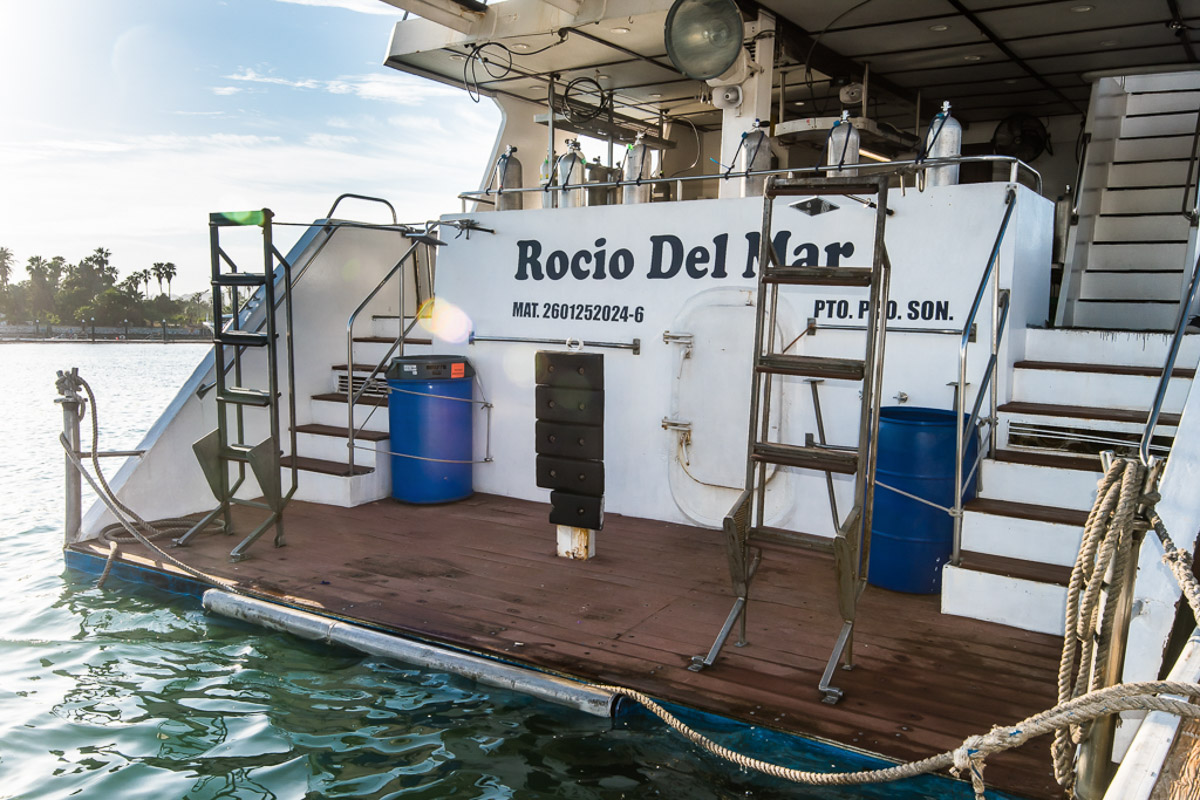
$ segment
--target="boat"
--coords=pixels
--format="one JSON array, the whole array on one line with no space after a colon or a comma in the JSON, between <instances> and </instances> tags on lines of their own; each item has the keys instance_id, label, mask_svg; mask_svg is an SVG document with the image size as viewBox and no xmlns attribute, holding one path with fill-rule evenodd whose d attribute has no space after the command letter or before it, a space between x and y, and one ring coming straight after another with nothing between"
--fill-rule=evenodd
<instances>
[{"instance_id":1,"label":"boat","mask_svg":"<svg viewBox=\"0 0 1200 800\"><path fill-rule=\"evenodd\" d=\"M779 0L386 0L399 10L384 63L404 73L459 88L502 111L494 152L456 211L402 223L388 200L345 193L283 253L270 209L214 211L210 219L215 345L133 453L107 453L80 431L81 416L103 425L102 402L75 371L60 372L67 482L64 559L70 568L196 594L212 612L457 673L606 716L651 705L698 728L757 731L777 754L803 740L851 770L951 753L921 796L968 796L987 785L988 796L1148 798L1177 738L1178 719L1156 706L1134 704L1059 743L1069 769L1057 782L1045 738L1013 751L973 738L1058 705L1063 640L1097 659L1069 696L1170 677L1185 689L1200 676L1193 618L1164 556L1193 548L1200 515L1193 491L1200 441L1200 395L1190 395L1200 344L1187 326L1195 312L1199 79L1186 4L1040 2L917 4L784 3ZM1085 573L1104 638L1064 636ZM1091 520L1109 520L1126 567L1095 567ZM95 482L102 500L83 511L81 481ZM1128 483L1124 521L1106 502ZM104 483L101 458L121 459Z\"/></svg>"}]
</instances>

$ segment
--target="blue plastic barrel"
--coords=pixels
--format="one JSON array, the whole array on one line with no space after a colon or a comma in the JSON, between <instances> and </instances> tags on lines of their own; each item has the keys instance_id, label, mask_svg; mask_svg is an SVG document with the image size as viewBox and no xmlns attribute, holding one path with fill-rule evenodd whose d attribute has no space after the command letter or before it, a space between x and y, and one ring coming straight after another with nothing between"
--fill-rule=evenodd
<instances>
[{"instance_id":1,"label":"blue plastic barrel","mask_svg":"<svg viewBox=\"0 0 1200 800\"><path fill-rule=\"evenodd\" d=\"M451 502L472 495L473 409L472 397L473 369L465 358L455 356L423 355L399 357L393 360L386 373L389 389L388 403L392 476L392 496L399 501L423 504Z\"/></svg>"},{"instance_id":2,"label":"blue plastic barrel","mask_svg":"<svg viewBox=\"0 0 1200 800\"><path fill-rule=\"evenodd\" d=\"M887 485L946 508L954 506L956 434L956 413L952 411L917 407L898 406L881 408L868 582L875 586L908 593L929 594L940 592L942 568L952 554L953 518L946 512L882 487ZM977 431L967 435L964 462L964 480L977 457L979 445ZM974 497L974 477L963 500Z\"/></svg>"}]
</instances>

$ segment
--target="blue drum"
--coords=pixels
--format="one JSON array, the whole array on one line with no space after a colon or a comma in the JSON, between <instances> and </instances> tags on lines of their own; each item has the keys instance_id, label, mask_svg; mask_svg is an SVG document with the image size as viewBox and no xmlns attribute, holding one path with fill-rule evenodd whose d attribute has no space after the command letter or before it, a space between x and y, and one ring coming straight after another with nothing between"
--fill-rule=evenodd
<instances>
[{"instance_id":1,"label":"blue drum","mask_svg":"<svg viewBox=\"0 0 1200 800\"><path fill-rule=\"evenodd\" d=\"M441 503L464 499L472 494L473 412L472 393L474 370L464 357L421 354L393 359L386 373L389 389L388 403L392 476L392 495L396 500L420 504Z\"/></svg>"},{"instance_id":2,"label":"blue drum","mask_svg":"<svg viewBox=\"0 0 1200 800\"><path fill-rule=\"evenodd\" d=\"M880 482L946 508L954 505L956 433L956 412L918 407L895 406L881 409L868 582L875 586L908 593L929 594L940 592L942 568L952 554L953 518L945 512L883 487ZM964 479L978 456L979 443L977 430L967 434L964 461ZM975 475L964 494L964 502L974 497Z\"/></svg>"}]
</instances>

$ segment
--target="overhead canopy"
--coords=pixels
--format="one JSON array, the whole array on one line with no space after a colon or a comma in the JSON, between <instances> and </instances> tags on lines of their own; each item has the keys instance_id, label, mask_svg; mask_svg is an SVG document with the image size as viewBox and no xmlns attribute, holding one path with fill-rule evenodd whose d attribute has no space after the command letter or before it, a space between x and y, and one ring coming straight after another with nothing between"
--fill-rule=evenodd
<instances>
[{"instance_id":1,"label":"overhead canopy","mask_svg":"<svg viewBox=\"0 0 1200 800\"><path fill-rule=\"evenodd\" d=\"M785 86L784 113L789 118L839 113L838 89L846 81L861 81L869 64L869 116L911 130L919 91L925 120L946 99L964 121L1002 118L1018 111L1038 116L1083 113L1089 98L1088 72L1129 73L1152 67L1199 68L1193 28L1200 27L1200 0L795 0L737 0L749 20L764 10L776 15L780 56L775 68ZM488 93L502 93L544 104L551 75L560 83L587 76L616 93L620 113L652 122L661 114L687 116L699 125L718 124L721 113L700 99L707 87L678 73L667 57L662 32L670 0L505 0L484 5L473 0L385 0L426 19L409 19L396 26L386 63L401 70ZM502 46L484 47L472 57L473 48L490 41ZM590 103L585 86L576 97Z\"/></svg>"}]
</instances>

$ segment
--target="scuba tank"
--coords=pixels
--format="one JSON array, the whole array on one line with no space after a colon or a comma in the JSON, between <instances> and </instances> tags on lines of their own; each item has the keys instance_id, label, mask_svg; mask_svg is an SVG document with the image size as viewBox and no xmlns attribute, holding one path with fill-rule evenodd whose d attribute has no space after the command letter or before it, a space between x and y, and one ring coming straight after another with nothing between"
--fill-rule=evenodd
<instances>
[{"instance_id":1,"label":"scuba tank","mask_svg":"<svg viewBox=\"0 0 1200 800\"><path fill-rule=\"evenodd\" d=\"M627 146L626 155L623 168L623 180L628 182L651 177L650 172L650 151L648 146L643 143L643 134L639 132L632 145ZM623 204L645 203L650 201L651 185L642 185L627 185L622 188L622 200Z\"/></svg>"},{"instance_id":2,"label":"scuba tank","mask_svg":"<svg viewBox=\"0 0 1200 800\"><path fill-rule=\"evenodd\" d=\"M771 151L769 137L766 132L760 127L761 123L757 119L750 131L744 134L740 145L741 149L741 161L740 168L742 172L765 170L769 170L771 166ZM745 177L743 196L762 196L767 176L759 175Z\"/></svg>"},{"instance_id":3,"label":"scuba tank","mask_svg":"<svg viewBox=\"0 0 1200 800\"><path fill-rule=\"evenodd\" d=\"M950 104L947 100L942 106L942 110L931 121L922 146L923 155L920 160L940 158L956 157L961 154L962 136L962 125L950 115ZM928 168L925 172L925 186L954 185L958 183L959 173L959 164Z\"/></svg>"},{"instance_id":4,"label":"scuba tank","mask_svg":"<svg viewBox=\"0 0 1200 800\"><path fill-rule=\"evenodd\" d=\"M826 170L826 175L832 177L853 177L858 175L858 169L841 169L843 165L859 163L860 134L849 120L849 112L844 110L840 119L834 123L827 138L826 159L826 165L838 168Z\"/></svg>"},{"instance_id":5,"label":"scuba tank","mask_svg":"<svg viewBox=\"0 0 1200 800\"><path fill-rule=\"evenodd\" d=\"M586 161L577 139L568 139L567 143L568 151L558 159L556 166L557 181L560 187L559 194L559 207L584 207L584 190L579 188L585 181L585 173Z\"/></svg>"},{"instance_id":6,"label":"scuba tank","mask_svg":"<svg viewBox=\"0 0 1200 800\"><path fill-rule=\"evenodd\" d=\"M519 210L523 208L524 193L512 192L505 191L522 187L522 166L519 160L514 155L517 151L517 146L509 145L497 160L495 169L498 191L495 205L495 209L499 211L512 210Z\"/></svg>"}]
</instances>

